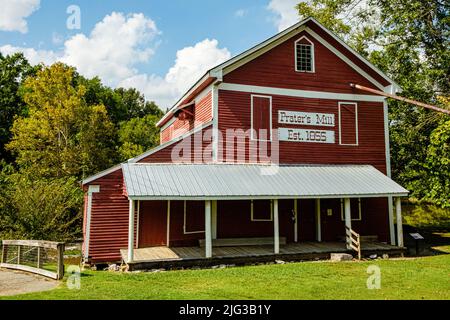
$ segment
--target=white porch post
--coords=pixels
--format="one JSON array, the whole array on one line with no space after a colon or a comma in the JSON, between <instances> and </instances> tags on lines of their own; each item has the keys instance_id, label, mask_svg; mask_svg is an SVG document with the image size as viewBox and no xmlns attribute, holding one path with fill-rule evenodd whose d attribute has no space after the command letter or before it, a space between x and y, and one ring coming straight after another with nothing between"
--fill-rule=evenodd
<instances>
[{"instance_id":1,"label":"white porch post","mask_svg":"<svg viewBox=\"0 0 450 320\"><path fill-rule=\"evenodd\" d=\"M316 225L316 240L317 242L321 242L322 241L321 232L321 215L320 211L321 211L320 199L316 199L315 203Z\"/></svg>"},{"instance_id":2,"label":"white porch post","mask_svg":"<svg viewBox=\"0 0 450 320\"><path fill-rule=\"evenodd\" d=\"M347 248L350 249L351 239L351 235L349 231L347 231L347 229L348 227L351 231L351 205L350 198L345 198L344 201L344 207L345 219L345 223L346 231L345 229L346 237Z\"/></svg>"},{"instance_id":3,"label":"white porch post","mask_svg":"<svg viewBox=\"0 0 450 320\"><path fill-rule=\"evenodd\" d=\"M403 237L402 216L401 209L401 198L399 197L397 197L395 201L396 209L397 229L397 243L399 247L403 247L404 246Z\"/></svg>"},{"instance_id":4,"label":"white porch post","mask_svg":"<svg viewBox=\"0 0 450 320\"><path fill-rule=\"evenodd\" d=\"M395 236L394 214L393 203L393 199L392 197L388 197L388 208L389 222L390 240L391 245L393 245L393 247L396 243Z\"/></svg>"},{"instance_id":5,"label":"white porch post","mask_svg":"<svg viewBox=\"0 0 450 320\"><path fill-rule=\"evenodd\" d=\"M217 239L217 200L213 200L212 203L212 219L211 217L212 223L212 239Z\"/></svg>"},{"instance_id":6,"label":"white porch post","mask_svg":"<svg viewBox=\"0 0 450 320\"><path fill-rule=\"evenodd\" d=\"M212 243L211 222L211 201L206 199L205 204L205 257L207 258L211 258L212 256Z\"/></svg>"},{"instance_id":7,"label":"white porch post","mask_svg":"<svg viewBox=\"0 0 450 320\"><path fill-rule=\"evenodd\" d=\"M276 200L273 200L273 211L274 215L273 217L274 223L274 252L275 254L279 254L279 220L278 203L278 199L274 199Z\"/></svg>"},{"instance_id":8,"label":"white porch post","mask_svg":"<svg viewBox=\"0 0 450 320\"><path fill-rule=\"evenodd\" d=\"M87 205L86 218L85 232L84 247L84 256L85 260L89 260L89 255L90 233L91 225L92 207L93 193L96 193L100 191L100 186L96 185L92 185L88 187Z\"/></svg>"},{"instance_id":9,"label":"white porch post","mask_svg":"<svg viewBox=\"0 0 450 320\"><path fill-rule=\"evenodd\" d=\"M134 229L135 209L135 201L131 199L129 201L129 220L128 249L128 253L127 262L129 263L133 261L134 257Z\"/></svg>"}]
</instances>

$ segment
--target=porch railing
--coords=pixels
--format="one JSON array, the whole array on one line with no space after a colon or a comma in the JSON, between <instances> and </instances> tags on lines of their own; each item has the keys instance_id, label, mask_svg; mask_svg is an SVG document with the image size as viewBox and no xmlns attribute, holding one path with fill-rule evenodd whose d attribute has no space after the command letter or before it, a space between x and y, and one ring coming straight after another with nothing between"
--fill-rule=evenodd
<instances>
[{"instance_id":1,"label":"porch railing","mask_svg":"<svg viewBox=\"0 0 450 320\"><path fill-rule=\"evenodd\" d=\"M47 277L58 280L63 278L64 274L64 243L47 241L25 240L3 240L2 245L1 260L0 267L5 268L18 270L35 273Z\"/></svg>"},{"instance_id":2,"label":"porch railing","mask_svg":"<svg viewBox=\"0 0 450 320\"><path fill-rule=\"evenodd\" d=\"M346 227L347 242L347 246L351 249L357 252L358 256L358 260L361 260L361 242L360 235L350 228L348 227Z\"/></svg>"}]
</instances>

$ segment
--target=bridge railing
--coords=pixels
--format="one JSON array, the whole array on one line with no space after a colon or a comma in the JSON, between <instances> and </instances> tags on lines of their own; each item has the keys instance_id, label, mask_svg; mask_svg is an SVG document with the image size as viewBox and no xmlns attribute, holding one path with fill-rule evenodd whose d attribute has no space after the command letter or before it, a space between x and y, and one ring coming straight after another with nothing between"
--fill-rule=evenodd
<instances>
[{"instance_id":1,"label":"bridge railing","mask_svg":"<svg viewBox=\"0 0 450 320\"><path fill-rule=\"evenodd\" d=\"M64 274L64 243L60 242L29 240L2 240L2 247L0 267L30 272L58 280L63 278Z\"/></svg>"}]
</instances>

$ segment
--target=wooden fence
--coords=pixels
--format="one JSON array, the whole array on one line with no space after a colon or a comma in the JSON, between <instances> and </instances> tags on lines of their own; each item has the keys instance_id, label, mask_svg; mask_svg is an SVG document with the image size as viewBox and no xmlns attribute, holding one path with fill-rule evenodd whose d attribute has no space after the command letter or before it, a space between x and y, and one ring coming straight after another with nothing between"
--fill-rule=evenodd
<instances>
[{"instance_id":1,"label":"wooden fence","mask_svg":"<svg viewBox=\"0 0 450 320\"><path fill-rule=\"evenodd\" d=\"M0 267L5 268L18 270L35 273L47 277L58 280L63 278L64 274L64 243L47 241L25 240L3 240L2 245L1 260Z\"/></svg>"}]
</instances>

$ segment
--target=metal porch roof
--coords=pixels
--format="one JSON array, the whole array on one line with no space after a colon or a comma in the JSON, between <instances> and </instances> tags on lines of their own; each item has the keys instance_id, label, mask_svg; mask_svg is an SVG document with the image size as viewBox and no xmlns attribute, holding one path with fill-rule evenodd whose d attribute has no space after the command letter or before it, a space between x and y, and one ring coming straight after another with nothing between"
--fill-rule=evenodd
<instances>
[{"instance_id":1,"label":"metal porch roof","mask_svg":"<svg viewBox=\"0 0 450 320\"><path fill-rule=\"evenodd\" d=\"M139 164L127 163L122 166L128 197L135 200L218 199L245 199L264 198L268 199L283 198L327 198L360 197L407 196L408 191L370 165L330 165L326 166L306 165L290 165L275 167L253 164Z\"/></svg>"}]
</instances>

